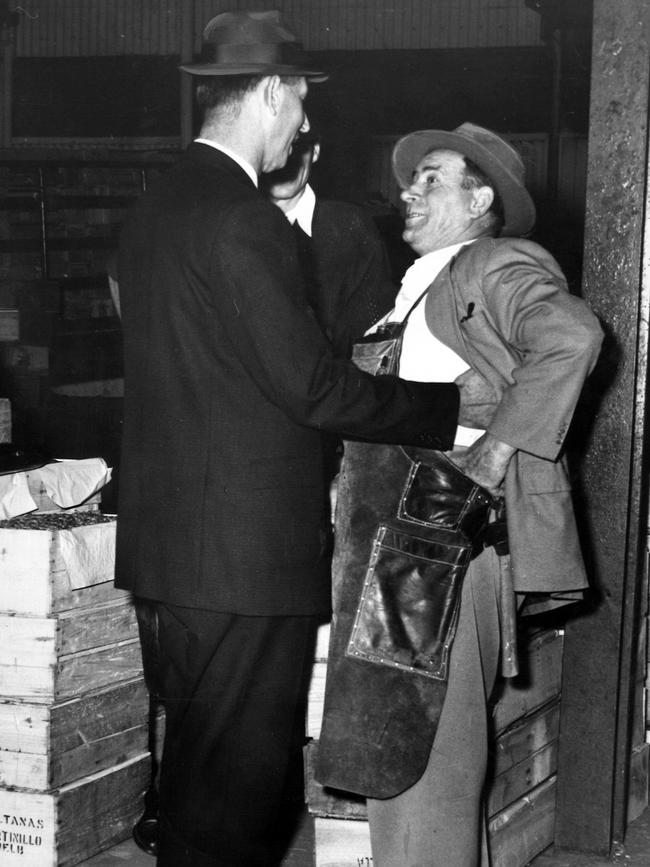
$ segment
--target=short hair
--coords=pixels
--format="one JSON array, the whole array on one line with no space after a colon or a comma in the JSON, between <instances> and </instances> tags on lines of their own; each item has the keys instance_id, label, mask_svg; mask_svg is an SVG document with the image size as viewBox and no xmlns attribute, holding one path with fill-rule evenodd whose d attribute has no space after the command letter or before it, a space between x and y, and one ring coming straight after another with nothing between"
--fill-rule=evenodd
<instances>
[{"instance_id":1,"label":"short hair","mask_svg":"<svg viewBox=\"0 0 650 867\"><path fill-rule=\"evenodd\" d=\"M204 114L214 109L229 106L238 102L249 92L255 89L264 76L258 75L225 75L223 76L212 76L203 78L199 83L196 89L196 96L197 104Z\"/></svg>"},{"instance_id":2,"label":"short hair","mask_svg":"<svg viewBox=\"0 0 650 867\"><path fill-rule=\"evenodd\" d=\"M196 89L196 97L197 103L204 116L216 109L231 108L237 105L247 93L255 89L262 80L268 76L257 74L237 75L207 76L200 81ZM280 77L283 83L294 86L300 80L300 76L289 76L285 75Z\"/></svg>"},{"instance_id":3,"label":"short hair","mask_svg":"<svg viewBox=\"0 0 650 867\"><path fill-rule=\"evenodd\" d=\"M464 156L464 163L463 178L460 185L464 189L473 189L485 186L490 187L493 192L493 201L486 214L490 217L489 228L498 236L505 222L504 210L502 200L495 185L486 173L475 163L469 158Z\"/></svg>"}]
</instances>

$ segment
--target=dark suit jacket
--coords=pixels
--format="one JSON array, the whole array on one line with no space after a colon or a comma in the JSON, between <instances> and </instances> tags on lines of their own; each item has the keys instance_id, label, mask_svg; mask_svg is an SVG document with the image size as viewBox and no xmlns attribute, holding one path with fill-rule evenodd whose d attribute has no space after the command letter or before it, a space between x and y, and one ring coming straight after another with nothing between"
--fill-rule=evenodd
<instances>
[{"instance_id":1,"label":"dark suit jacket","mask_svg":"<svg viewBox=\"0 0 650 867\"><path fill-rule=\"evenodd\" d=\"M390 269L383 242L370 216L354 204L317 197L312 218L311 236L307 235L297 223L293 224L300 264L305 282L306 297L321 327L330 341L335 355L350 358L354 340L361 336L392 307L397 290L390 277ZM342 452L342 442L337 436L323 436L325 476L327 484L337 474Z\"/></svg>"},{"instance_id":2,"label":"dark suit jacket","mask_svg":"<svg viewBox=\"0 0 650 867\"><path fill-rule=\"evenodd\" d=\"M317 198L312 219L312 236L307 236L300 228L296 229L299 256L306 284L307 297L336 354L350 357L353 341L362 335L392 307L397 290L390 277L389 264L381 238L370 216L361 208L350 203Z\"/></svg>"},{"instance_id":3,"label":"dark suit jacket","mask_svg":"<svg viewBox=\"0 0 650 867\"><path fill-rule=\"evenodd\" d=\"M323 556L329 518L324 509L321 430L345 436L449 448L456 425L457 391L456 386L412 384L364 375L351 364L335 359L306 302L292 230L280 210L263 199L240 166L208 145L193 144L177 165L139 200L125 225L120 245L119 270L125 357L125 412L117 543L116 584L141 596L180 605L249 614L306 614L329 609L329 561Z\"/></svg>"}]
</instances>

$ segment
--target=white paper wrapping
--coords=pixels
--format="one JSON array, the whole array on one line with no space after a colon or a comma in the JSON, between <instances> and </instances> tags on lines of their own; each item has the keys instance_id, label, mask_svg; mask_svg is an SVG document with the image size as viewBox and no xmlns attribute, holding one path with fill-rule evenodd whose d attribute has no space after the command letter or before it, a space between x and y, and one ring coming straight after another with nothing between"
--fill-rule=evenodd
<instances>
[{"instance_id":1,"label":"white paper wrapping","mask_svg":"<svg viewBox=\"0 0 650 867\"><path fill-rule=\"evenodd\" d=\"M61 508L70 508L81 504L107 484L111 480L112 471L100 457L80 460L65 460L51 463L29 472L33 479L41 481L49 497Z\"/></svg>"},{"instance_id":2,"label":"white paper wrapping","mask_svg":"<svg viewBox=\"0 0 650 867\"><path fill-rule=\"evenodd\" d=\"M12 474L0 475L0 520L6 520L34 510L37 506L30 493L25 472Z\"/></svg>"},{"instance_id":3,"label":"white paper wrapping","mask_svg":"<svg viewBox=\"0 0 650 867\"><path fill-rule=\"evenodd\" d=\"M100 523L92 525L84 525L72 529L59 531L60 553L70 579L71 586L74 590L113 580L115 563L115 523Z\"/></svg>"}]
</instances>

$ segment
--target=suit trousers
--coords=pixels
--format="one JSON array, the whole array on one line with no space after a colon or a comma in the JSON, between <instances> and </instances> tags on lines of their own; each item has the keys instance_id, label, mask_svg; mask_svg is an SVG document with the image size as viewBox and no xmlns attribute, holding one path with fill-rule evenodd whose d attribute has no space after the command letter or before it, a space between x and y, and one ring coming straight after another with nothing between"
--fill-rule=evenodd
<instances>
[{"instance_id":1,"label":"suit trousers","mask_svg":"<svg viewBox=\"0 0 650 867\"><path fill-rule=\"evenodd\" d=\"M367 799L373 861L374 867L478 867L490 867L481 797L487 767L488 747L488 722L487 703L495 682L499 658L499 562L493 548L488 548L471 563L463 584L459 622L451 652L447 691L429 760L423 775L414 785L395 797L382 800Z\"/></svg>"},{"instance_id":2,"label":"suit trousers","mask_svg":"<svg viewBox=\"0 0 650 867\"><path fill-rule=\"evenodd\" d=\"M311 616L245 616L169 605L140 599L136 603L147 683L152 693L161 699L165 709L165 734L160 773L160 827L158 867L268 867L279 864L303 805L302 790L302 753L307 692L318 620Z\"/></svg>"}]
</instances>

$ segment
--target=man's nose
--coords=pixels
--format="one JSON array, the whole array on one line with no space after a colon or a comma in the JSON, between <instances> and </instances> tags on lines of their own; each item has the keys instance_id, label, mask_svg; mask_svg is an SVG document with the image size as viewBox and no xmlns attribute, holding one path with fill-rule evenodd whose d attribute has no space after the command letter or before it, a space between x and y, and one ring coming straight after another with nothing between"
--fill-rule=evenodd
<instances>
[{"instance_id":1,"label":"man's nose","mask_svg":"<svg viewBox=\"0 0 650 867\"><path fill-rule=\"evenodd\" d=\"M412 201L417 198L417 192L415 188L415 184L413 182L410 186L402 190L400 197L404 202L408 202Z\"/></svg>"},{"instance_id":2,"label":"man's nose","mask_svg":"<svg viewBox=\"0 0 650 867\"><path fill-rule=\"evenodd\" d=\"M303 134L307 133L310 129L310 123L308 119L307 115L305 112L303 122L299 130L299 133Z\"/></svg>"}]
</instances>

